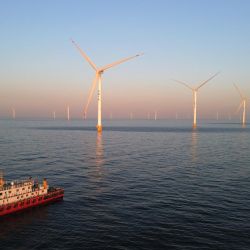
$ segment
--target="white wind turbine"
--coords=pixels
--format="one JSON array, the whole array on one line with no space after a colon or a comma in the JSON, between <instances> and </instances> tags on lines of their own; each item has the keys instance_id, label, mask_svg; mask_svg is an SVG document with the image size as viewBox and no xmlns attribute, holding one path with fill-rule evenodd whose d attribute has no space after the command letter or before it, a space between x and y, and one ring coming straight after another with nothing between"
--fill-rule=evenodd
<instances>
[{"instance_id":1,"label":"white wind turbine","mask_svg":"<svg viewBox=\"0 0 250 250\"><path fill-rule=\"evenodd\" d=\"M219 72L217 72L217 73L205 81L201 83L198 87L194 88L190 87L189 85L184 82L178 80L174 80L173 78L173 80L185 86L191 90L192 90L193 94L193 128L196 128L197 126L197 94L198 90L208 82L213 79L213 78L219 74Z\"/></svg>"},{"instance_id":2,"label":"white wind turbine","mask_svg":"<svg viewBox=\"0 0 250 250\"><path fill-rule=\"evenodd\" d=\"M16 117L16 112L14 106L12 109L12 118L15 119Z\"/></svg>"},{"instance_id":3,"label":"white wind turbine","mask_svg":"<svg viewBox=\"0 0 250 250\"><path fill-rule=\"evenodd\" d=\"M156 110L154 113L154 120L157 120L157 116L158 114Z\"/></svg>"},{"instance_id":4,"label":"white wind turbine","mask_svg":"<svg viewBox=\"0 0 250 250\"><path fill-rule=\"evenodd\" d=\"M70 108L68 104L67 109L67 119L69 122L70 118Z\"/></svg>"},{"instance_id":5,"label":"white wind turbine","mask_svg":"<svg viewBox=\"0 0 250 250\"><path fill-rule=\"evenodd\" d=\"M237 113L243 106L242 121L242 125L245 126L246 124L246 104L247 98L243 96L242 92L240 90L235 83L234 85L239 94L241 98L241 102L237 110Z\"/></svg>"},{"instance_id":6,"label":"white wind turbine","mask_svg":"<svg viewBox=\"0 0 250 250\"><path fill-rule=\"evenodd\" d=\"M56 113L57 112L53 111L53 120L57 119L56 118Z\"/></svg>"},{"instance_id":7,"label":"white wind turbine","mask_svg":"<svg viewBox=\"0 0 250 250\"><path fill-rule=\"evenodd\" d=\"M118 65L132 59L141 55L143 54L138 54L134 56L123 59L112 63L100 68L98 68L82 50L72 39L72 42L76 47L79 51L82 56L87 60L90 65L95 71L96 73L90 90L87 101L84 111L84 117L86 118L87 111L88 107L93 95L94 91L96 87L97 81L98 83L98 115L97 130L98 132L102 132L102 90L101 92L102 87L102 83L101 78L104 71L108 69Z\"/></svg>"}]
</instances>

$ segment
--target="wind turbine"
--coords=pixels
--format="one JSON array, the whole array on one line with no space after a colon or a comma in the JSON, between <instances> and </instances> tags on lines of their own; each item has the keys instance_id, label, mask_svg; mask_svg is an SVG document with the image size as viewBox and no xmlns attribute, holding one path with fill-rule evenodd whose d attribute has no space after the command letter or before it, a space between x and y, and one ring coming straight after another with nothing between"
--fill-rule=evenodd
<instances>
[{"instance_id":1,"label":"wind turbine","mask_svg":"<svg viewBox=\"0 0 250 250\"><path fill-rule=\"evenodd\" d=\"M174 80L173 78L173 80L181 84L190 89L193 93L193 128L196 128L197 126L197 96L198 90L208 82L213 79L213 78L219 74L219 72L218 72L211 77L205 81L203 82L195 88L191 87L186 83L178 80Z\"/></svg>"},{"instance_id":2,"label":"wind turbine","mask_svg":"<svg viewBox=\"0 0 250 250\"><path fill-rule=\"evenodd\" d=\"M67 119L69 122L70 118L70 109L68 104L67 109Z\"/></svg>"},{"instance_id":3,"label":"wind turbine","mask_svg":"<svg viewBox=\"0 0 250 250\"><path fill-rule=\"evenodd\" d=\"M241 102L237 110L237 113L243 106L242 121L242 125L245 126L246 124L246 104L247 98L243 96L243 95L239 88L238 88L236 84L234 84L235 87L241 98Z\"/></svg>"},{"instance_id":4,"label":"wind turbine","mask_svg":"<svg viewBox=\"0 0 250 250\"><path fill-rule=\"evenodd\" d=\"M53 111L53 120L57 119L56 118L56 113L57 112Z\"/></svg>"},{"instance_id":5,"label":"wind turbine","mask_svg":"<svg viewBox=\"0 0 250 250\"><path fill-rule=\"evenodd\" d=\"M157 111L155 111L154 114L154 120L157 120Z\"/></svg>"},{"instance_id":6,"label":"wind turbine","mask_svg":"<svg viewBox=\"0 0 250 250\"><path fill-rule=\"evenodd\" d=\"M12 109L12 118L15 119L16 117L16 112L14 106Z\"/></svg>"},{"instance_id":7,"label":"wind turbine","mask_svg":"<svg viewBox=\"0 0 250 250\"><path fill-rule=\"evenodd\" d=\"M71 39L72 43L76 46L80 53L86 60L95 71L96 73L90 90L89 93L86 105L84 111L84 115L86 119L87 111L88 107L92 98L97 83L98 81L98 120L97 125L96 127L98 132L102 132L102 75L106 70L139 56L143 54L139 54L114 62L103 67L98 68L91 60L76 43L72 40Z\"/></svg>"}]
</instances>

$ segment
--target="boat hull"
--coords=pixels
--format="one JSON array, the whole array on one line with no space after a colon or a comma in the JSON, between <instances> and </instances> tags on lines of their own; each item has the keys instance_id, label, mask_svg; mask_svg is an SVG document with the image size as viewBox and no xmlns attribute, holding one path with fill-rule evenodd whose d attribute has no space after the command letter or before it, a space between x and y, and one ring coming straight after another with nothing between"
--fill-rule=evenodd
<instances>
[{"instance_id":1,"label":"boat hull","mask_svg":"<svg viewBox=\"0 0 250 250\"><path fill-rule=\"evenodd\" d=\"M63 199L64 195L64 190L62 189L57 189L52 191L47 194L30 198L26 199L13 203L0 206L0 217L3 216L14 213L18 212L34 207L43 205Z\"/></svg>"}]
</instances>

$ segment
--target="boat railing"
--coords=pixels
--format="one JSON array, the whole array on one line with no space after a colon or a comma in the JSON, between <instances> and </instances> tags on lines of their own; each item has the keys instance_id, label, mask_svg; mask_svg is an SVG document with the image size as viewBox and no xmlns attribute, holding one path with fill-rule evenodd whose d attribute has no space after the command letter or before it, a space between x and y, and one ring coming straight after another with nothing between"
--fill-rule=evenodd
<instances>
[{"instance_id":1,"label":"boat railing","mask_svg":"<svg viewBox=\"0 0 250 250\"><path fill-rule=\"evenodd\" d=\"M0 186L0 191L3 191L8 190L14 188L22 187L26 185L24 184L33 185L34 181L30 180L20 180L22 181L18 180L20 181L5 182L1 188Z\"/></svg>"}]
</instances>

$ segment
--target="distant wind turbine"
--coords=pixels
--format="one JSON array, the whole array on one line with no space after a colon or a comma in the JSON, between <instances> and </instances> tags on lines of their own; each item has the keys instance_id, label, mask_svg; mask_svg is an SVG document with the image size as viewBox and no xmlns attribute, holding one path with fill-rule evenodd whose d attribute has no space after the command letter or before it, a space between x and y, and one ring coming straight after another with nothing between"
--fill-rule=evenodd
<instances>
[{"instance_id":1,"label":"distant wind turbine","mask_svg":"<svg viewBox=\"0 0 250 250\"><path fill-rule=\"evenodd\" d=\"M123 59L116 62L112 63L100 68L97 67L83 51L72 39L72 42L76 47L79 51L80 53L86 60L95 71L96 73L90 90L89 93L86 105L84 110L84 114L85 118L86 118L88 107L92 98L94 91L96 87L97 81L98 83L98 115L97 130L98 132L102 132L102 85L101 77L105 70L106 70L113 67L139 56L143 54L138 54L134 56Z\"/></svg>"},{"instance_id":2,"label":"distant wind turbine","mask_svg":"<svg viewBox=\"0 0 250 250\"><path fill-rule=\"evenodd\" d=\"M247 99L242 93L236 84L234 84L235 87L241 98L241 101L239 106L237 110L237 113L243 106L242 121L242 125L245 126L246 124L246 103Z\"/></svg>"},{"instance_id":3,"label":"distant wind turbine","mask_svg":"<svg viewBox=\"0 0 250 250\"><path fill-rule=\"evenodd\" d=\"M15 119L16 117L16 113L15 108L12 108L12 118Z\"/></svg>"},{"instance_id":4,"label":"distant wind turbine","mask_svg":"<svg viewBox=\"0 0 250 250\"><path fill-rule=\"evenodd\" d=\"M155 111L154 114L154 120L157 120L157 111Z\"/></svg>"},{"instance_id":5,"label":"distant wind turbine","mask_svg":"<svg viewBox=\"0 0 250 250\"><path fill-rule=\"evenodd\" d=\"M191 90L192 90L193 94L193 128L196 128L197 126L197 94L198 90L208 82L213 79L213 78L219 74L219 72L217 72L217 73L205 81L201 83L198 87L194 88L190 87L189 85L184 82L178 80L174 80L173 78L173 80L185 86Z\"/></svg>"},{"instance_id":6,"label":"distant wind turbine","mask_svg":"<svg viewBox=\"0 0 250 250\"><path fill-rule=\"evenodd\" d=\"M68 104L67 109L67 119L69 122L70 118L70 109Z\"/></svg>"}]
</instances>

